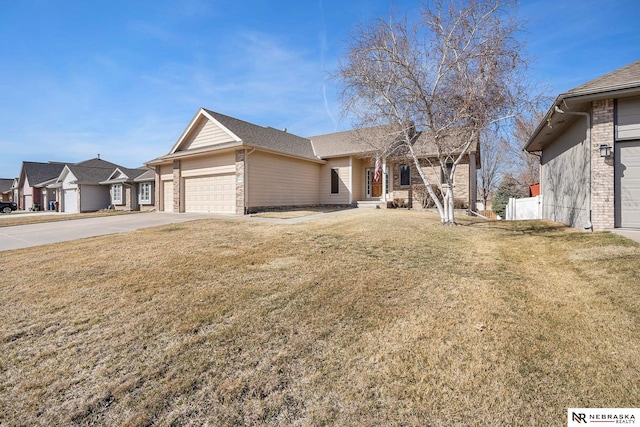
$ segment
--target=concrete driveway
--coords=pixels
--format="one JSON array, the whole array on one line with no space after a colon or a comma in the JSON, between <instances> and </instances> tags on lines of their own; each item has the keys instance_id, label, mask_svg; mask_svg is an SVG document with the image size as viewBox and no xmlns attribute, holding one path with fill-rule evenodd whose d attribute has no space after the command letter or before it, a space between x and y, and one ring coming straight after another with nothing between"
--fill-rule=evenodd
<instances>
[{"instance_id":1,"label":"concrete driveway","mask_svg":"<svg viewBox=\"0 0 640 427\"><path fill-rule=\"evenodd\" d=\"M0 251L4 251L85 238L131 231L151 227L208 218L222 218L222 215L202 214L183 214L155 212L153 213L144 213L90 218L8 227L0 227Z\"/></svg>"}]
</instances>

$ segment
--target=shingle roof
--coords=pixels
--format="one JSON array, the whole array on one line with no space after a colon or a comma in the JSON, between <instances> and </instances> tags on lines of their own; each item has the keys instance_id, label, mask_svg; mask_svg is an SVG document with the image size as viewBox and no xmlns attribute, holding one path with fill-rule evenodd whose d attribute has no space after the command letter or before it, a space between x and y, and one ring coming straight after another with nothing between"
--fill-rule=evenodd
<instances>
[{"instance_id":1,"label":"shingle roof","mask_svg":"<svg viewBox=\"0 0 640 427\"><path fill-rule=\"evenodd\" d=\"M370 153L376 151L376 146L375 141L379 140L389 133L385 132L383 127L376 127L360 130L352 130L310 137L317 155L322 158L335 157L347 155Z\"/></svg>"},{"instance_id":2,"label":"shingle roof","mask_svg":"<svg viewBox=\"0 0 640 427\"><path fill-rule=\"evenodd\" d=\"M64 168L65 164L56 162L43 163L37 162L31 162L25 161L23 164L23 170L29 183L32 187L54 179L58 177Z\"/></svg>"},{"instance_id":3,"label":"shingle roof","mask_svg":"<svg viewBox=\"0 0 640 427\"><path fill-rule=\"evenodd\" d=\"M10 191L12 187L13 183L13 179L0 179L0 193L5 193Z\"/></svg>"},{"instance_id":4,"label":"shingle roof","mask_svg":"<svg viewBox=\"0 0 640 427\"><path fill-rule=\"evenodd\" d=\"M315 136L310 138L314 144L317 154L322 158L359 154L372 153L376 151L377 141L387 144L389 140L397 138L399 132L394 132L387 126L381 126L377 127L346 131L324 135ZM419 133L413 144L416 149L418 155L425 156L433 156L437 155L437 150L435 145L433 139L429 138L430 133L424 131ZM477 151L477 143L473 143L470 149L471 153ZM453 148L464 145L464 141L461 140L459 144L454 144ZM402 153L396 150L392 155L402 155Z\"/></svg>"},{"instance_id":5,"label":"shingle roof","mask_svg":"<svg viewBox=\"0 0 640 427\"><path fill-rule=\"evenodd\" d=\"M115 168L107 168L84 166L79 166L74 164L72 165L67 165L69 169L73 174L76 178L77 182L85 184L98 184L103 181L107 180Z\"/></svg>"},{"instance_id":6,"label":"shingle roof","mask_svg":"<svg viewBox=\"0 0 640 427\"><path fill-rule=\"evenodd\" d=\"M151 181L155 180L155 171L151 169L146 169L145 171L134 179L135 182L140 182Z\"/></svg>"},{"instance_id":7,"label":"shingle roof","mask_svg":"<svg viewBox=\"0 0 640 427\"><path fill-rule=\"evenodd\" d=\"M99 158L95 158L75 163L76 166L90 167L103 168L110 168L113 170L116 168L121 168L121 166L104 160Z\"/></svg>"},{"instance_id":8,"label":"shingle roof","mask_svg":"<svg viewBox=\"0 0 640 427\"><path fill-rule=\"evenodd\" d=\"M597 93L630 87L636 87L640 86L640 60L613 71L590 81L574 88L565 93L568 96Z\"/></svg>"},{"instance_id":9,"label":"shingle roof","mask_svg":"<svg viewBox=\"0 0 640 427\"><path fill-rule=\"evenodd\" d=\"M205 109L205 111L236 135L246 144L297 156L316 160L319 158L314 155L313 148L309 139L298 136L294 134L269 127L263 127L238 119Z\"/></svg>"}]
</instances>

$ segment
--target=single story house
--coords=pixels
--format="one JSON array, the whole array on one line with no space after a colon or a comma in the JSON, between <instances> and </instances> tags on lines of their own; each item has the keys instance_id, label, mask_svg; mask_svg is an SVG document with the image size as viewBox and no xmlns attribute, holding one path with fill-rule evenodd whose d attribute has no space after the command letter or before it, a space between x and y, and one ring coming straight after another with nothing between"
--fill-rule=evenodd
<instances>
[{"instance_id":1,"label":"single story house","mask_svg":"<svg viewBox=\"0 0 640 427\"><path fill-rule=\"evenodd\" d=\"M628 228L640 228L640 61L636 61L559 95L524 147L528 152L541 152L540 185L543 202L542 213L543 218L561 222L580 229L599 231L617 227Z\"/></svg>"},{"instance_id":2,"label":"single story house","mask_svg":"<svg viewBox=\"0 0 640 427\"><path fill-rule=\"evenodd\" d=\"M14 179L4 179L0 178L0 201L13 201L13 189Z\"/></svg>"},{"instance_id":3,"label":"single story house","mask_svg":"<svg viewBox=\"0 0 640 427\"><path fill-rule=\"evenodd\" d=\"M154 194L155 172L147 168L131 169L121 167L117 167L105 181L100 182L101 185L108 185L110 188L111 206L117 210L135 210L147 211L154 208L155 199Z\"/></svg>"},{"instance_id":4,"label":"single story house","mask_svg":"<svg viewBox=\"0 0 640 427\"><path fill-rule=\"evenodd\" d=\"M303 205L350 205L359 202L386 203L395 199L403 199L405 204L412 204L419 194L413 189L422 182L413 162L403 156L382 157L376 169L376 152L359 131L348 131L306 138L281 130L257 125L209 110L200 108L168 154L146 162L147 167L155 169L155 204L158 210L173 212L211 212L241 215L261 208ZM455 179L456 193L461 198L460 205L475 210L476 194L476 169L480 166L477 146L473 148L463 163L458 166ZM439 185L442 172L429 166L426 157L422 169ZM424 134L416 133L416 139L427 138Z\"/></svg>"},{"instance_id":5,"label":"single story house","mask_svg":"<svg viewBox=\"0 0 640 427\"><path fill-rule=\"evenodd\" d=\"M55 191L48 189L47 186L59 176L65 166L65 163L55 162L50 162L46 163L26 161L22 163L19 179L18 177L18 199L13 201L17 202L19 210L39 210L48 206L48 202L57 200L55 196Z\"/></svg>"}]
</instances>

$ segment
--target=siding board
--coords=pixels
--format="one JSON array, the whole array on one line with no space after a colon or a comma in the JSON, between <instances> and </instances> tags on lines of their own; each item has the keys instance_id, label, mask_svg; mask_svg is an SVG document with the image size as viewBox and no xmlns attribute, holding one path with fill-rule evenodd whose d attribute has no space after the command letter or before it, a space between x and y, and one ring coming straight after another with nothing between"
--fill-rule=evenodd
<instances>
[{"instance_id":1,"label":"siding board","mask_svg":"<svg viewBox=\"0 0 640 427\"><path fill-rule=\"evenodd\" d=\"M320 204L350 204L350 194L352 191L352 169L350 165L349 157L329 159L326 164L322 165L320 169L320 178L319 182ZM339 194L331 194L331 169L337 169L340 180L339 185Z\"/></svg>"},{"instance_id":2,"label":"siding board","mask_svg":"<svg viewBox=\"0 0 640 427\"><path fill-rule=\"evenodd\" d=\"M319 164L302 160L256 151L247 157L248 201L248 207L282 206L305 205L315 205L320 203L318 185L318 178L320 170Z\"/></svg>"},{"instance_id":3,"label":"siding board","mask_svg":"<svg viewBox=\"0 0 640 427\"><path fill-rule=\"evenodd\" d=\"M205 118L201 118L200 122L195 125L184 143L182 148L178 151L201 148L234 141L229 135L218 126L216 124Z\"/></svg>"}]
</instances>

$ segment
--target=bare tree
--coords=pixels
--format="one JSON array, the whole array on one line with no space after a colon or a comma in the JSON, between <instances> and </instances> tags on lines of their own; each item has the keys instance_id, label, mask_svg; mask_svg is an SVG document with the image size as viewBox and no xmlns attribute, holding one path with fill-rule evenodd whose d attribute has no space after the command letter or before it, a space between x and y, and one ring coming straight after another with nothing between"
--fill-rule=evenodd
<instances>
[{"instance_id":1,"label":"bare tree","mask_svg":"<svg viewBox=\"0 0 640 427\"><path fill-rule=\"evenodd\" d=\"M515 122L512 134L512 140L510 146L512 151L514 160L513 164L514 168L511 172L521 186L526 187L532 184L539 182L540 158L540 153L530 153L522 149L537 126L544 114L538 111L527 117L519 117Z\"/></svg>"},{"instance_id":2,"label":"bare tree","mask_svg":"<svg viewBox=\"0 0 640 427\"><path fill-rule=\"evenodd\" d=\"M527 98L522 76L526 63L521 57L521 45L515 36L520 24L512 13L514 1L451 0L450 2L436 1L424 5L419 22L412 23L406 18L398 21L378 19L369 25L357 27L338 73L342 86L343 113L353 119L356 129L387 124L389 131L386 142L376 146L380 154L388 155L403 151L410 156L438 210L443 224L455 224L454 207L455 169L464 160L473 144L478 144L482 130L493 124L514 118L521 100ZM444 182L437 195L422 168L429 152L435 150L437 160L427 165L444 171Z\"/></svg>"},{"instance_id":3,"label":"bare tree","mask_svg":"<svg viewBox=\"0 0 640 427\"><path fill-rule=\"evenodd\" d=\"M508 146L508 142L493 128L489 128L481 133L481 146L480 157L482 166L478 173L478 188L485 211L487 208L487 201L491 199L500 181L507 155L509 153Z\"/></svg>"}]
</instances>

